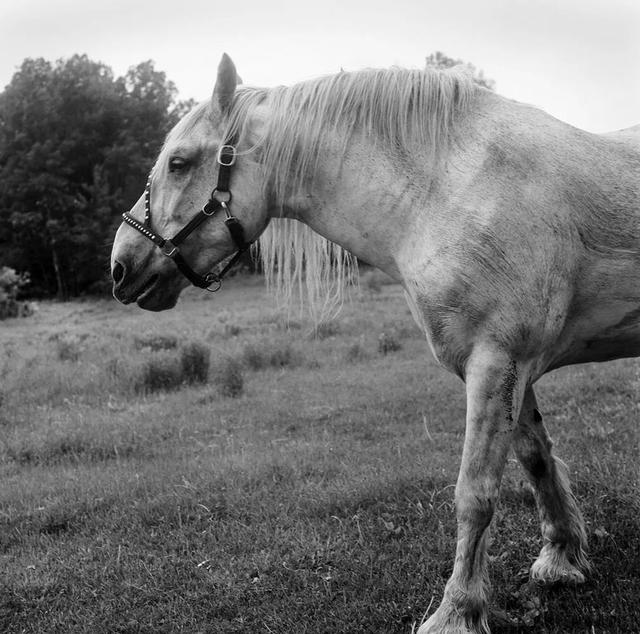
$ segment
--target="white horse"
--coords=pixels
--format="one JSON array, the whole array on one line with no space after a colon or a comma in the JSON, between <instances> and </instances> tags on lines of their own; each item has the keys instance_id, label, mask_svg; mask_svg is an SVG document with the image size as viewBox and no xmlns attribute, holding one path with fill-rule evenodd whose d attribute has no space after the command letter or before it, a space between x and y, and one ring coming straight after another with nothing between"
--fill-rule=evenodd
<instances>
[{"instance_id":1,"label":"white horse","mask_svg":"<svg viewBox=\"0 0 640 634\"><path fill-rule=\"evenodd\" d=\"M440 606L420 628L420 633L487 632L487 541L508 451L513 447L536 492L544 545L530 572L539 583L582 582L587 569L585 525L569 485L567 467L552 453L552 445L537 408L533 385L544 373L564 365L640 355L640 127L610 135L596 135L573 128L532 107L511 101L475 85L462 71L375 70L340 74L288 87L265 89L238 87L234 64L224 55L211 100L192 111L170 133L153 171L148 189L117 232L111 258L115 297L153 311L171 308L188 282L180 272L189 270L198 286L217 285L215 274L199 275L260 236L273 218L294 219L272 222L260 247L268 269L276 267L284 285L296 286L302 274L335 290L331 264L339 263L337 277L349 276L349 259L317 234L379 268L403 285L409 304L439 363L465 380L467 397L466 436L455 496L458 530L455 563ZM165 241L159 234L173 234L195 217L179 240ZM310 300L318 302L329 292L315 289Z\"/></svg>"}]
</instances>

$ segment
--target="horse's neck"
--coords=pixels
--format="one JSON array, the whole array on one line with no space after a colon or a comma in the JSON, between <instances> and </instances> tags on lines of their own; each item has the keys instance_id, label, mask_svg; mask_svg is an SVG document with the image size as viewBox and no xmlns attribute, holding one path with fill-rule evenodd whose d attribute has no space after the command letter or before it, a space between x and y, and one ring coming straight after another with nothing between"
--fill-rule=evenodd
<instances>
[{"instance_id":1,"label":"horse's neck","mask_svg":"<svg viewBox=\"0 0 640 634\"><path fill-rule=\"evenodd\" d=\"M622 177L612 178L611 173L620 153L606 139L577 130L534 108L513 102L484 90L468 114L456 123L449 146L442 148L435 164L428 148L407 148L402 153L393 152L363 135L352 134L345 154L343 138L327 143L309 187L286 202L285 215L301 220L314 230L397 279L404 278L403 258L412 242L429 240L432 234L443 236L455 231L456 223L492 223L491 217L499 211L505 215L504 221L529 222L532 215L556 215L560 213L548 192L568 192L572 195L565 213L581 220L581 203L586 185L599 191L604 201L610 198L607 190L619 187ZM500 199L499 210L491 203Z\"/></svg>"},{"instance_id":2,"label":"horse's neck","mask_svg":"<svg viewBox=\"0 0 640 634\"><path fill-rule=\"evenodd\" d=\"M346 154L342 153L343 143L338 139L333 152L331 143L319 162L311 184L308 188L290 198L284 206L284 215L301 221L326 238L340 245L361 259L381 269L394 278L401 279L397 263L397 254L416 213L423 210L429 197L430 175L424 168L426 156L408 155L400 157L361 135L354 135L349 143ZM280 215L282 210L276 209L273 215Z\"/></svg>"}]
</instances>

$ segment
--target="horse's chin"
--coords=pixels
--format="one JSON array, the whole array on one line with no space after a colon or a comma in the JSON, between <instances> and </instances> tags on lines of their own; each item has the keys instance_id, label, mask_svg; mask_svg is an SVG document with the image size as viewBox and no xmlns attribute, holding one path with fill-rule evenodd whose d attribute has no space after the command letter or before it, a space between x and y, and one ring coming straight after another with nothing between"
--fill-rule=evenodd
<instances>
[{"instance_id":1,"label":"horse's chin","mask_svg":"<svg viewBox=\"0 0 640 634\"><path fill-rule=\"evenodd\" d=\"M159 278L134 300L141 309L157 312L171 309L175 307L182 289L180 285Z\"/></svg>"},{"instance_id":2,"label":"horse's chin","mask_svg":"<svg viewBox=\"0 0 640 634\"><path fill-rule=\"evenodd\" d=\"M156 312L172 309L176 306L180 294L180 290L172 289L161 289L154 287L137 298L136 302L139 307L145 310Z\"/></svg>"}]
</instances>

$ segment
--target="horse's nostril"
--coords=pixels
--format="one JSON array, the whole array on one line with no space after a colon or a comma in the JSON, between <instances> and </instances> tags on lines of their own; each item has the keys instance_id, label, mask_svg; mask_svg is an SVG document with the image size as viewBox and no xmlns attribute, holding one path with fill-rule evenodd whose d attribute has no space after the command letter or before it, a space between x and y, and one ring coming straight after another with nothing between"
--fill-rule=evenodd
<instances>
[{"instance_id":1,"label":"horse's nostril","mask_svg":"<svg viewBox=\"0 0 640 634\"><path fill-rule=\"evenodd\" d=\"M125 268L120 262L116 261L113 266L112 271L112 277L115 283L118 284L122 281L125 276Z\"/></svg>"}]
</instances>

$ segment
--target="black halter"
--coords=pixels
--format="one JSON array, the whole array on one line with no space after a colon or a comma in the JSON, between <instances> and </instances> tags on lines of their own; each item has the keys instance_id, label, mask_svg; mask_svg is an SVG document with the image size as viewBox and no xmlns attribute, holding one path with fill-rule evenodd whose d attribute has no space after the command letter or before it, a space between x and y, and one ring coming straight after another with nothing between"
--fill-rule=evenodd
<instances>
[{"instance_id":1,"label":"black halter","mask_svg":"<svg viewBox=\"0 0 640 634\"><path fill-rule=\"evenodd\" d=\"M246 241L243 228L238 219L231 215L228 206L232 197L229 187L232 166L236 163L237 151L233 145L222 145L216 159L219 167L217 184L208 201L193 219L188 222L172 239L165 239L151 230L151 208L150 204L151 184L151 175L148 179L145 190L145 214L144 223L140 223L128 213L122 213L123 220L157 245L164 255L172 259L180 271L194 285L212 292L219 290L222 278L252 243ZM220 210L224 210L226 216L224 221L238 250L227 264L219 273L210 272L202 276L192 269L183 257L178 247L187 237L208 218Z\"/></svg>"}]
</instances>

